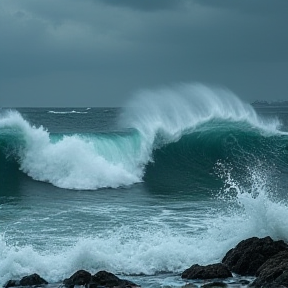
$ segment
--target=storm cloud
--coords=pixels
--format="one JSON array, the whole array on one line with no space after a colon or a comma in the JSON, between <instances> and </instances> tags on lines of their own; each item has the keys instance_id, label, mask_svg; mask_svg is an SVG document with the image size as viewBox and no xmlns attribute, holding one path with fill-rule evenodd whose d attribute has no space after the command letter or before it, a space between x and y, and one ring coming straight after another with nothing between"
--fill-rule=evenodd
<instances>
[{"instance_id":1,"label":"storm cloud","mask_svg":"<svg viewBox=\"0 0 288 288\"><path fill-rule=\"evenodd\" d=\"M31 0L1 0L0 5L0 106L121 106L138 89L151 89L160 86L186 82L199 82L227 87L246 101L280 99L288 99L288 77L288 0L234 0L156 0L51 0L47 1Z\"/></svg>"}]
</instances>

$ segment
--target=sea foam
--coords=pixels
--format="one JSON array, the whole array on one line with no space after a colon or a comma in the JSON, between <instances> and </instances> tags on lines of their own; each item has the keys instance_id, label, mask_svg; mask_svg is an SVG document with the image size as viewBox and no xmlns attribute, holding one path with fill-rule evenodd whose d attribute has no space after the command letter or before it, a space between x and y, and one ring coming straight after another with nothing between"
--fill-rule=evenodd
<instances>
[{"instance_id":1,"label":"sea foam","mask_svg":"<svg viewBox=\"0 0 288 288\"><path fill-rule=\"evenodd\" d=\"M1 115L0 122L0 128L2 132L11 133L16 137L14 142L18 145L15 159L19 159L20 169L35 180L48 182L58 187L72 189L87 189L92 190L107 187L115 188L121 186L125 186L142 181L146 165L153 160L152 154L154 150L168 143L177 141L185 134L194 132L201 124L218 119L233 122L243 121L249 124L251 128L259 129L267 134L277 134L280 123L277 119L265 121L259 117L250 105L241 101L231 92L224 89L209 88L202 85L190 85L186 84L171 88L140 92L128 103L122 114L120 125L122 131L129 129L130 133L115 135L111 134L106 137L99 135L90 136L78 134L64 136L56 140L45 128L32 126L18 112L12 111Z\"/></svg>"},{"instance_id":2,"label":"sea foam","mask_svg":"<svg viewBox=\"0 0 288 288\"><path fill-rule=\"evenodd\" d=\"M159 229L157 219L144 229L138 226L132 227L127 222L113 231L103 231L89 235L72 236L74 244L60 246L56 245L44 250L38 250L28 245L22 246L5 243L5 233L0 241L0 254L1 258L0 267L0 282L4 284L6 280L36 272L46 279L51 282L58 282L71 275L77 270L85 269L93 273L103 269L116 273L131 275L152 275L164 272L180 273L193 264L209 264L221 261L226 252L233 247L240 241L249 237L264 237L268 235L275 239L282 239L288 242L288 215L287 202L273 201L266 189L265 177L259 174L250 176L254 179L252 192L244 189L227 174L226 179L233 191L227 189L221 193L227 193L227 197L215 199L215 201L220 201L221 209L208 213L202 223L202 229L194 233L187 228L186 231L167 225ZM236 189L237 193L232 197L228 197Z\"/></svg>"},{"instance_id":3,"label":"sea foam","mask_svg":"<svg viewBox=\"0 0 288 288\"><path fill-rule=\"evenodd\" d=\"M118 187L122 185L128 185L140 181L140 176L137 167L133 167L133 163L132 154L123 153L121 150L123 146L112 143L109 147L109 141L104 144L106 147L106 155L99 153L99 150L103 149L103 139L92 139L79 136L80 135L65 136L57 141L52 141L49 132L42 127L31 126L17 111L10 111L0 118L0 124L1 133L9 134L14 136L14 145L17 146L15 158L19 160L20 169L35 180L50 182L54 185L62 188L79 189L96 189L106 187ZM107 160L111 155L113 152L112 161Z\"/></svg>"}]
</instances>

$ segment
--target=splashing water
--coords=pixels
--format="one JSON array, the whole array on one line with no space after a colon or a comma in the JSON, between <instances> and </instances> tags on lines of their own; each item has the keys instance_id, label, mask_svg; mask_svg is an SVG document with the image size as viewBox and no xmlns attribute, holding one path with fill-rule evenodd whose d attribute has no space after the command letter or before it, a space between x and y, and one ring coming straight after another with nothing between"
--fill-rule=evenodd
<instances>
[{"instance_id":1,"label":"splashing water","mask_svg":"<svg viewBox=\"0 0 288 288\"><path fill-rule=\"evenodd\" d=\"M288 220L287 200L281 199L277 199L275 188L275 185L271 185L271 166L269 170L259 163L259 166L247 167L247 175L245 181L241 182L233 178L233 167L226 163L217 162L216 169L218 174L224 181L224 186L218 194L218 198L227 203L227 209L230 220L239 229L243 232L243 239L254 236L263 237L269 235L273 238L288 241Z\"/></svg>"},{"instance_id":2,"label":"splashing water","mask_svg":"<svg viewBox=\"0 0 288 288\"><path fill-rule=\"evenodd\" d=\"M259 117L251 106L242 102L232 93L226 90L209 88L202 85L182 85L173 89L164 89L152 92L148 91L142 92L132 100L124 111L121 118L121 130L106 135L94 134L86 135L82 134L66 135L57 138L42 127L31 126L18 112L12 111L1 115L0 122L1 134L5 133L13 136L17 159L20 159L20 169L34 179L51 183L56 186L63 188L78 189L96 189L106 187L116 187L128 185L142 181L147 164L153 160L152 153L166 144L178 141L183 135L190 134L200 129L205 129L209 126L203 128L203 123L212 123L217 119L224 120L228 123L244 122L248 124L251 130L257 129L267 134L279 134L278 128L280 124L277 119L264 120ZM212 132L213 126L209 128Z\"/></svg>"}]
</instances>

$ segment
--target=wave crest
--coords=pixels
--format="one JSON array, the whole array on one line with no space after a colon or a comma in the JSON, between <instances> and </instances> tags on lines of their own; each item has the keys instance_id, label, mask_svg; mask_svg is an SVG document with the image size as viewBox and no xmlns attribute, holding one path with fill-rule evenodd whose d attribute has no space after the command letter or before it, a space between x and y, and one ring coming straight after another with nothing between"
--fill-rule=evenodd
<instances>
[{"instance_id":1,"label":"wave crest","mask_svg":"<svg viewBox=\"0 0 288 288\"><path fill-rule=\"evenodd\" d=\"M120 122L122 128L119 132L103 134L96 133L88 135L84 134L64 135L58 138L42 127L34 127L16 111L10 111L0 115L0 147L3 154L3 146L7 156L7 149L12 151L19 163L21 170L36 180L45 181L62 188L77 189L96 189L106 187L114 188L131 184L142 181L148 163L153 161L153 152L164 145L176 142L185 135L207 130L212 131L225 128L232 123L233 129L239 127L233 123L245 123L248 130L255 130L266 135L274 135L280 133L278 129L280 122L276 119L265 120L259 117L253 108L248 104L243 102L227 89L211 88L201 85L186 85L182 84L172 89L162 89L154 91L143 91L136 95L123 110ZM222 126L218 125L222 120Z\"/></svg>"}]
</instances>

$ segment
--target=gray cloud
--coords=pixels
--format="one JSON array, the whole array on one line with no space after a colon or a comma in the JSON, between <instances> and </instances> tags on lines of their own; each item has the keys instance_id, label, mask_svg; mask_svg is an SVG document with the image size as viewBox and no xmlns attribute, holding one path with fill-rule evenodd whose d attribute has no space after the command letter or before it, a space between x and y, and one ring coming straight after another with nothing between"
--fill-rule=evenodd
<instances>
[{"instance_id":1,"label":"gray cloud","mask_svg":"<svg viewBox=\"0 0 288 288\"><path fill-rule=\"evenodd\" d=\"M83 1L69 0L51 0L47 1L31 0L3 0L0 4L0 53L1 57L0 80L0 99L4 106L76 105L91 106L121 105L133 91L142 88L152 88L159 85L168 85L179 82L191 82L196 81L224 85L249 101L256 98L269 99L276 95L287 97L288 85L285 77L288 75L288 36L286 32L288 7L287 1L249 0L226 1L198 0L166 0L150 1L118 0L87 0Z\"/></svg>"},{"instance_id":2,"label":"gray cloud","mask_svg":"<svg viewBox=\"0 0 288 288\"><path fill-rule=\"evenodd\" d=\"M200 5L213 7L219 9L225 9L229 11L234 10L242 13L249 14L258 15L256 14L263 15L267 15L271 16L272 14L277 15L287 15L288 3L286 0L276 0L278 1L264 0L260 1L256 0L244 0L240 1L220 0L215 1L213 0L194 0Z\"/></svg>"},{"instance_id":3,"label":"gray cloud","mask_svg":"<svg viewBox=\"0 0 288 288\"><path fill-rule=\"evenodd\" d=\"M184 0L156 0L158 1L152 0L139 1L131 0L120 0L122 1L116 0L99 0L102 2L106 4L120 7L124 7L135 10L151 11L160 10L174 9L181 6L187 2Z\"/></svg>"}]
</instances>

